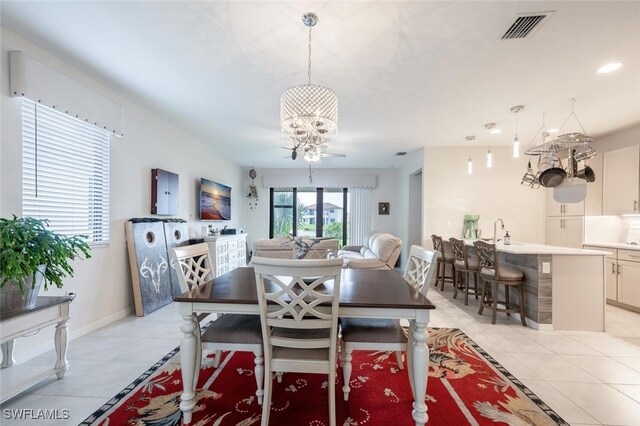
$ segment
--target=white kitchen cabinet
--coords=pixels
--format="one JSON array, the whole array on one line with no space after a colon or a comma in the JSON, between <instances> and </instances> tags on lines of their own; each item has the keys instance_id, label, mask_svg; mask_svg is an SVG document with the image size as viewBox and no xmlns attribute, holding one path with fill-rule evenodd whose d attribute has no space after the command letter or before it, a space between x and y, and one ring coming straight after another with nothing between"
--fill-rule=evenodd
<instances>
[{"instance_id":1,"label":"white kitchen cabinet","mask_svg":"<svg viewBox=\"0 0 640 426\"><path fill-rule=\"evenodd\" d=\"M618 260L618 301L625 304L640 308L640 262L633 262L625 260Z\"/></svg>"},{"instance_id":2,"label":"white kitchen cabinet","mask_svg":"<svg viewBox=\"0 0 640 426\"><path fill-rule=\"evenodd\" d=\"M562 226L562 217L549 217L547 220L547 233L546 244L556 246L564 246L564 234Z\"/></svg>"},{"instance_id":3,"label":"white kitchen cabinet","mask_svg":"<svg viewBox=\"0 0 640 426\"><path fill-rule=\"evenodd\" d=\"M640 176L640 145L633 146L604 153L603 188L603 215L620 214L631 214L639 212Z\"/></svg>"},{"instance_id":4,"label":"white kitchen cabinet","mask_svg":"<svg viewBox=\"0 0 640 426\"><path fill-rule=\"evenodd\" d=\"M556 202L553 198L553 189L547 189L547 216L580 216L585 214L585 203L586 202L582 201L578 203L560 203Z\"/></svg>"},{"instance_id":5,"label":"white kitchen cabinet","mask_svg":"<svg viewBox=\"0 0 640 426\"><path fill-rule=\"evenodd\" d=\"M239 267L246 266L246 238L247 234L237 234L235 235L228 235L216 237L205 237L205 241L209 246L209 251L213 264L213 268L215 272L215 278Z\"/></svg>"},{"instance_id":6,"label":"white kitchen cabinet","mask_svg":"<svg viewBox=\"0 0 640 426\"><path fill-rule=\"evenodd\" d=\"M617 290L617 259L606 257L605 260L605 275L606 297L609 300L618 301Z\"/></svg>"},{"instance_id":7,"label":"white kitchen cabinet","mask_svg":"<svg viewBox=\"0 0 640 426\"><path fill-rule=\"evenodd\" d=\"M558 203L553 198L553 189L547 189L547 213L548 217L547 230L547 237L546 244L567 247L581 248L583 243L585 202L583 201L579 203Z\"/></svg>"},{"instance_id":8,"label":"white kitchen cabinet","mask_svg":"<svg viewBox=\"0 0 640 426\"><path fill-rule=\"evenodd\" d=\"M605 257L605 286L607 303L638 312L640 312L640 250L608 248L584 245L584 249L605 250L612 252L612 255Z\"/></svg>"},{"instance_id":9,"label":"white kitchen cabinet","mask_svg":"<svg viewBox=\"0 0 640 426\"><path fill-rule=\"evenodd\" d=\"M547 244L551 245L567 247L582 248L584 223L584 216L570 216L562 217L548 217L547 222Z\"/></svg>"}]
</instances>

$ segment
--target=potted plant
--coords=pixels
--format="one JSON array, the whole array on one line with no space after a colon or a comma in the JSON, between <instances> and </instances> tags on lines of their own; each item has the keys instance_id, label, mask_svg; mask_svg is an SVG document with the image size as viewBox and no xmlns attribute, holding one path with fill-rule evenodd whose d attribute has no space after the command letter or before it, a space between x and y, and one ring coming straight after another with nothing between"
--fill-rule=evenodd
<instances>
[{"instance_id":1,"label":"potted plant","mask_svg":"<svg viewBox=\"0 0 640 426\"><path fill-rule=\"evenodd\" d=\"M84 236L65 236L57 234L48 229L48 221L29 217L17 218L14 214L12 219L0 218L0 287L2 291L2 299L0 309L4 312L34 306L37 300L37 294L43 282L45 291L51 284L61 289L63 277L73 276L73 269L69 262L77 258L90 258L90 248Z\"/></svg>"}]
</instances>

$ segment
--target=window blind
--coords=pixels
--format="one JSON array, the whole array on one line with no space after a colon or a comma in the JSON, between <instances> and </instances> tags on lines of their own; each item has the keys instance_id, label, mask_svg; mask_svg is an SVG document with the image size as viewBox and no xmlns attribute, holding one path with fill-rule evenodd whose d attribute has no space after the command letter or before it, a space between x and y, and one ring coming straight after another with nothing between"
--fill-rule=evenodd
<instances>
[{"instance_id":1,"label":"window blind","mask_svg":"<svg viewBox=\"0 0 640 426\"><path fill-rule=\"evenodd\" d=\"M29 100L23 99L22 109L23 165L23 215L49 220L49 226L52 231L66 235L86 235L91 246L107 245L109 241L109 162L109 132Z\"/></svg>"}]
</instances>

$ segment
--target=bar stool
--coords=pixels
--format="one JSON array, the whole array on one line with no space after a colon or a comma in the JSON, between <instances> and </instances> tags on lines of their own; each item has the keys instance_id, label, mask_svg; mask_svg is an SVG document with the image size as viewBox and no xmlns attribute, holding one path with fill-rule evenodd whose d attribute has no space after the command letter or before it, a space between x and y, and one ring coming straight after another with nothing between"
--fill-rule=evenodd
<instances>
[{"instance_id":1,"label":"bar stool","mask_svg":"<svg viewBox=\"0 0 640 426\"><path fill-rule=\"evenodd\" d=\"M471 290L477 300L479 295L478 286L478 282L479 262L477 257L469 257L467 247L464 241L454 238L450 238L449 240L453 249L455 274L457 279L454 287L455 289L453 299L457 298L458 290L461 289L464 293L465 299L464 301L467 306L469 293ZM473 274L474 278L474 288L470 289L470 274Z\"/></svg>"},{"instance_id":2,"label":"bar stool","mask_svg":"<svg viewBox=\"0 0 640 426\"><path fill-rule=\"evenodd\" d=\"M444 245L442 237L434 235L431 236L435 252L438 251L443 255L438 260L436 268L436 275L435 286L437 287L439 279L441 283L441 291L444 291L444 286L445 278L451 281L455 285L455 269L453 265L454 260L452 252L450 248ZM447 264L451 266L452 276L446 276L446 268Z\"/></svg>"},{"instance_id":3,"label":"bar stool","mask_svg":"<svg viewBox=\"0 0 640 426\"><path fill-rule=\"evenodd\" d=\"M483 281L482 292L479 314L482 315L484 307L493 309L492 324L495 324L496 320L497 312L505 312L509 317L512 312L519 312L521 320L523 326L527 326L525 317L523 284L524 278L522 271L508 265L500 265L498 261L496 248L495 244L490 244L480 241L475 241L474 245L478 252L480 264L480 275ZM515 305L509 301L509 292L512 287L519 287L519 304ZM505 301L498 301L499 294L498 291L500 283L505 286ZM492 286L490 297L488 293L488 286L490 282ZM505 306L503 308L498 308L499 303Z\"/></svg>"}]
</instances>

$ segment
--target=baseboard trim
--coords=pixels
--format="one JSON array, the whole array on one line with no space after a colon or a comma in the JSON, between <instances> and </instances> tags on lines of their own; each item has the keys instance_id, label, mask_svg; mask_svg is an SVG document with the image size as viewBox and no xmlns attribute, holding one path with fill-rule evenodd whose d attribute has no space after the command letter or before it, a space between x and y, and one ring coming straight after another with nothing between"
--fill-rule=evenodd
<instances>
[{"instance_id":1,"label":"baseboard trim","mask_svg":"<svg viewBox=\"0 0 640 426\"><path fill-rule=\"evenodd\" d=\"M613 300L612 299L608 299L606 300L607 304L625 309L634 312L640 313L640 307L638 307Z\"/></svg>"},{"instance_id":2,"label":"baseboard trim","mask_svg":"<svg viewBox=\"0 0 640 426\"><path fill-rule=\"evenodd\" d=\"M69 342L90 333L134 313L134 307L132 306L127 308L78 329L73 328L73 314L71 317L70 321ZM44 353L55 349L54 339L52 334L50 341L47 342L25 351L24 352L20 351L19 354L20 359L18 363L22 363L43 354ZM19 340L16 341L19 345Z\"/></svg>"},{"instance_id":3,"label":"baseboard trim","mask_svg":"<svg viewBox=\"0 0 640 426\"><path fill-rule=\"evenodd\" d=\"M539 331L553 331L554 329L552 324L540 324L534 321L529 318L527 318L526 317L527 327L532 328ZM512 313L511 316L515 319L520 320L520 314L518 313Z\"/></svg>"}]
</instances>

